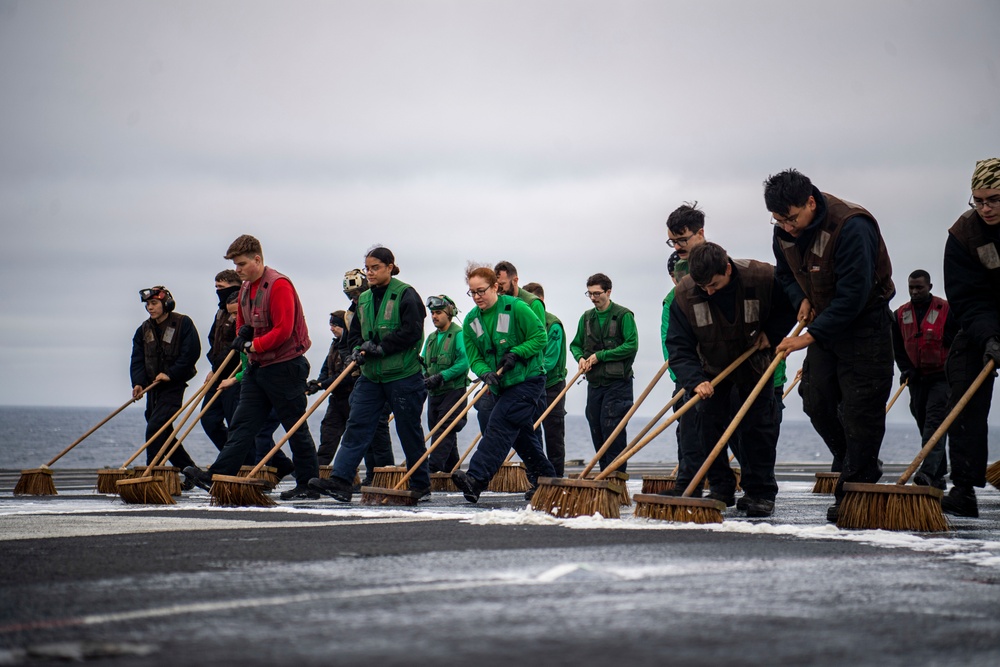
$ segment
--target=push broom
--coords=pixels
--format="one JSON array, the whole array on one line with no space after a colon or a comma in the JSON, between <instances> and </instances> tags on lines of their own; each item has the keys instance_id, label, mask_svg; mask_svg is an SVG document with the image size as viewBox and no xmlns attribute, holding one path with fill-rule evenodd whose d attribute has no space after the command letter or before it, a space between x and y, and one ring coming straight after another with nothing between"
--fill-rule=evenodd
<instances>
[{"instance_id":1,"label":"push broom","mask_svg":"<svg viewBox=\"0 0 1000 667\"><path fill-rule=\"evenodd\" d=\"M421 456L407 471L401 479L391 488L371 486L365 486L361 488L360 504L372 505L415 506L424 494L416 491L404 490L404 486L420 466L428 459L431 454L466 415L480 398L489 390L489 386L484 386L461 411L442 433Z\"/></svg>"},{"instance_id":2,"label":"push broom","mask_svg":"<svg viewBox=\"0 0 1000 667\"><path fill-rule=\"evenodd\" d=\"M117 494L116 482L130 477L133 473L128 470L128 466L171 426L171 424L187 410L192 403L200 397L200 393L196 392L144 443L118 468L98 469L97 474L96 490L100 493Z\"/></svg>"},{"instance_id":3,"label":"push broom","mask_svg":"<svg viewBox=\"0 0 1000 667\"><path fill-rule=\"evenodd\" d=\"M450 475L459 470L462 464L482 437L482 433L478 433L458 461L449 473L443 473L449 477L447 480L437 474L432 472L431 481L432 491L443 492L455 492L459 491L450 478Z\"/></svg>"},{"instance_id":4,"label":"push broom","mask_svg":"<svg viewBox=\"0 0 1000 667\"><path fill-rule=\"evenodd\" d=\"M985 381L994 372L995 364L990 359L982 370L895 484L844 483L844 494L838 514L837 526L843 528L927 532L943 532L949 529L940 505L943 492L932 486L906 485L911 477Z\"/></svg>"},{"instance_id":5,"label":"push broom","mask_svg":"<svg viewBox=\"0 0 1000 667\"><path fill-rule=\"evenodd\" d=\"M161 382L155 380L138 395L126 402L86 432L47 463L36 469L23 470L13 491L13 495L31 495L35 496L52 495L58 495L54 484L50 467L75 447L130 405L136 402L146 393Z\"/></svg>"},{"instance_id":6,"label":"push broom","mask_svg":"<svg viewBox=\"0 0 1000 667\"><path fill-rule=\"evenodd\" d=\"M725 506L723 502L707 498L692 498L694 491L698 489L711 466L725 447L743 419L768 382L773 384L774 371L787 355L786 351L777 354L756 384L754 388L696 473L680 497L646 494L636 495L636 507L634 515L638 517L697 524L722 523ZM799 334L805 324L799 323L790 336L794 337Z\"/></svg>"},{"instance_id":7,"label":"push broom","mask_svg":"<svg viewBox=\"0 0 1000 667\"><path fill-rule=\"evenodd\" d=\"M700 397L696 395L683 406L632 447L623 452L603 471L593 479L540 478L538 488L531 501L532 509L544 511L557 517L566 518L591 515L598 513L607 518L620 518L619 504L614 490L606 479L614 471L657 437L699 401ZM758 350L755 346L746 351L713 379L711 383L715 386Z\"/></svg>"},{"instance_id":8,"label":"push broom","mask_svg":"<svg viewBox=\"0 0 1000 667\"><path fill-rule=\"evenodd\" d=\"M211 504L216 506L237 507L255 506L260 507L271 507L277 504L264 493L272 487L266 481L257 477L258 473L266 466L268 462L307 420L339 385L356 368L357 362L351 361L332 384L323 391L317 399L285 434L246 476L212 475L213 483L210 490Z\"/></svg>"},{"instance_id":9,"label":"push broom","mask_svg":"<svg viewBox=\"0 0 1000 667\"><path fill-rule=\"evenodd\" d=\"M814 475L816 480L811 493L818 494L833 495L840 476L840 472L819 472ZM885 411L887 415L892 407L908 384L908 378L899 387L887 405Z\"/></svg>"},{"instance_id":10,"label":"push broom","mask_svg":"<svg viewBox=\"0 0 1000 667\"><path fill-rule=\"evenodd\" d=\"M172 469L164 470L160 465L161 461L168 460L179 447L181 442L177 437L179 431L190 418L197 406L197 401L201 399L210 387L210 382L205 382L188 402L188 410L154 458L145 468L142 474L136 477L116 481L117 492L122 501L128 504L153 504L157 505L176 504L172 496L179 495L180 489ZM167 477L156 473L166 472ZM175 494L174 482L177 486Z\"/></svg>"},{"instance_id":11,"label":"push broom","mask_svg":"<svg viewBox=\"0 0 1000 667\"><path fill-rule=\"evenodd\" d=\"M372 487L392 488L407 472L406 466L381 466L373 469L371 484ZM463 395L438 421L425 436L424 440L426 444L440 428L447 423L452 414L460 408L462 402L466 400L476 390L476 386L480 381L476 378ZM390 415L390 423L395 415Z\"/></svg>"},{"instance_id":12,"label":"push broom","mask_svg":"<svg viewBox=\"0 0 1000 667\"><path fill-rule=\"evenodd\" d=\"M620 433L624 430L629 421L659 381L669 368L669 362L665 361L659 370L654 376L640 395L620 421L577 478L581 480L587 479L588 475L606 453ZM613 475L614 479L612 483L619 497L620 506L628 506L632 504L627 489L628 473L615 471ZM648 423L642 432L647 432L662 415L658 415L654 422Z\"/></svg>"},{"instance_id":13,"label":"push broom","mask_svg":"<svg viewBox=\"0 0 1000 667\"><path fill-rule=\"evenodd\" d=\"M523 462L511 463L516 451L512 449L490 482L487 490L492 492L505 493L524 493L531 488ZM582 375L582 371L578 371L566 384L566 385L540 416L533 424L533 430L537 430L563 397Z\"/></svg>"}]
</instances>

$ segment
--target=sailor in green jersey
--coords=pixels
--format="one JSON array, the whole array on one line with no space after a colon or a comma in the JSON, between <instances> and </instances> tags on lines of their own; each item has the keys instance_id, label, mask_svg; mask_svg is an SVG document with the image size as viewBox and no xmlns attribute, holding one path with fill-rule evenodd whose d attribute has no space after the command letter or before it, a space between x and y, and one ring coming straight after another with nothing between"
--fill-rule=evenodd
<instances>
[{"instance_id":1,"label":"sailor in green jersey","mask_svg":"<svg viewBox=\"0 0 1000 667\"><path fill-rule=\"evenodd\" d=\"M463 405L455 409L452 417L438 429L438 434L444 431L454 417L465 405L464 394L470 382L468 375L469 365L462 328L452 320L457 311L454 301L445 295L430 296L426 303L436 331L426 338L422 356L426 370L424 384L428 391L427 410L428 429L433 429L449 410L459 402ZM457 434L466 424L467 419L464 414L457 424L431 454L429 461L431 472L450 472L458 462Z\"/></svg>"},{"instance_id":2,"label":"sailor in green jersey","mask_svg":"<svg viewBox=\"0 0 1000 667\"><path fill-rule=\"evenodd\" d=\"M525 497L530 500L538 477L555 475L555 471L543 452L540 433L532 427L545 408L545 379L542 367L543 353L547 339L543 325L524 302L513 297L498 294L496 274L490 268L470 266L467 272L468 292L477 306L465 318L463 330L471 369L489 388L496 401L479 446L471 460L468 473L458 470L451 477L469 502L475 503L499 469L512 447L525 464L528 479L532 486Z\"/></svg>"},{"instance_id":3,"label":"sailor in green jersey","mask_svg":"<svg viewBox=\"0 0 1000 667\"><path fill-rule=\"evenodd\" d=\"M546 309L545 314L547 341L543 356L543 369L546 374L546 409L552 408L542 423L547 457L555 469L557 476L564 476L565 454L565 395L559 397L566 384L567 339L562 321ZM535 295L544 302L544 289L540 284L533 282L525 285L523 290ZM558 396L558 403L553 407L553 403Z\"/></svg>"},{"instance_id":4,"label":"sailor in green jersey","mask_svg":"<svg viewBox=\"0 0 1000 667\"><path fill-rule=\"evenodd\" d=\"M597 273L588 278L586 294L595 306L581 316L576 335L569 348L588 380L588 395L586 413L595 450L599 451L605 442L623 419L633 403L633 376L632 367L638 348L638 335L632 311L611 301L612 281L604 273ZM627 441L626 429L623 428L600 461L601 470L607 467L623 450ZM618 469L625 472L626 464Z\"/></svg>"},{"instance_id":5,"label":"sailor in green jersey","mask_svg":"<svg viewBox=\"0 0 1000 667\"><path fill-rule=\"evenodd\" d=\"M361 366L361 374L354 387L347 426L334 460L330 479L311 478L309 486L342 502L350 502L353 487L352 480L366 450L371 442L384 407L388 402L395 417L394 423L408 465L411 469L426 451L420 418L426 393L419 358L423 337L423 326L426 310L417 290L395 277L399 272L393 253L383 246L376 246L367 253L364 264L371 288L360 295L356 315L357 322L352 322L350 345L355 349L350 359ZM429 464L425 461L415 469L409 481L409 490L430 498ZM354 341L355 324L359 327L361 340Z\"/></svg>"}]
</instances>

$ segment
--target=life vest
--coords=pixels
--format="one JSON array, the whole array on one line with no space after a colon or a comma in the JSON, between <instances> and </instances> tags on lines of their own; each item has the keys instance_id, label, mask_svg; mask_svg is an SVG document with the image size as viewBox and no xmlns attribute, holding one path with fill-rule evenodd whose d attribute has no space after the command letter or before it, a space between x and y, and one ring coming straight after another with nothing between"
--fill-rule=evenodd
<instances>
[{"instance_id":1,"label":"life vest","mask_svg":"<svg viewBox=\"0 0 1000 667\"><path fill-rule=\"evenodd\" d=\"M217 310L214 325L212 329L211 346L207 357L210 362L213 372L218 371L220 365L227 355L236 336L236 314L230 314L225 308ZM239 359L235 360L226 371L231 371Z\"/></svg>"},{"instance_id":2,"label":"life vest","mask_svg":"<svg viewBox=\"0 0 1000 667\"><path fill-rule=\"evenodd\" d=\"M432 375L442 372L455 364L458 338L462 333L462 328L456 323L452 321L444 333L436 331L427 339L425 350L425 360L428 375ZM466 372L457 377L446 381L431 393L440 394L450 391L467 387L470 381Z\"/></svg>"},{"instance_id":3,"label":"life vest","mask_svg":"<svg viewBox=\"0 0 1000 667\"><path fill-rule=\"evenodd\" d=\"M294 287L286 276L269 267L265 267L263 275L257 282L258 288L251 302L250 294L252 285L250 281L244 281L241 287L239 301L244 323L253 326L255 338L262 336L272 329L272 323L270 317L270 299L272 286L279 279L286 279L292 287L294 298L294 316L292 333L287 339L274 349L263 352L249 352L249 360L263 366L288 361L304 354L311 345L301 303Z\"/></svg>"},{"instance_id":4,"label":"life vest","mask_svg":"<svg viewBox=\"0 0 1000 667\"><path fill-rule=\"evenodd\" d=\"M762 329L762 323L768 321L772 306L771 299L774 277L774 267L768 263L745 259L732 259L733 269L731 280L736 291L734 320L729 322L715 303L695 283L690 275L684 277L675 289L674 302L686 317L697 339L697 349L704 371L711 377L715 377L756 342ZM758 380L774 358L773 348L759 351L737 369L734 379L739 382Z\"/></svg>"},{"instance_id":5,"label":"life vest","mask_svg":"<svg viewBox=\"0 0 1000 667\"><path fill-rule=\"evenodd\" d=\"M539 302L544 310L544 302L536 295L519 287L515 297L521 300L527 304L537 316L537 311L535 306L535 302ZM545 325L546 323L543 319L541 324Z\"/></svg>"},{"instance_id":6,"label":"life vest","mask_svg":"<svg viewBox=\"0 0 1000 667\"><path fill-rule=\"evenodd\" d=\"M837 243L845 221L853 216L860 216L875 226L878 239L878 245L875 263L873 284L865 308L889 301L896 292L891 277L892 269L886 246L874 216L861 206L822 192L827 207L825 219L812 233L813 237L808 249L803 255L797 244L798 239L790 241L778 237L779 243L792 274L818 315L828 306L834 297L837 279L834 265Z\"/></svg>"},{"instance_id":7,"label":"life vest","mask_svg":"<svg viewBox=\"0 0 1000 667\"><path fill-rule=\"evenodd\" d=\"M949 304L943 299L933 296L922 321L917 321L916 310L911 302L906 303L897 310L897 320L902 336L907 355L916 368L923 373L932 373L943 372L946 359L948 355L948 348L944 346L944 330L949 311Z\"/></svg>"},{"instance_id":8,"label":"life vest","mask_svg":"<svg viewBox=\"0 0 1000 667\"><path fill-rule=\"evenodd\" d=\"M142 324L142 334L144 358L144 366L148 381L152 382L157 375L162 372L167 372L180 356L181 344L181 337L180 330L182 322L187 316L174 312L170 312L162 324L156 324L151 318L146 320ZM172 381L185 382L193 377L196 372L193 365L189 370L185 369L184 377L171 377Z\"/></svg>"},{"instance_id":9,"label":"life vest","mask_svg":"<svg viewBox=\"0 0 1000 667\"><path fill-rule=\"evenodd\" d=\"M471 340L466 335L465 342L466 346L475 345L481 354L485 363L493 370L500 368L503 355L516 346L524 342L516 325L517 318L532 317L534 322L538 322L537 316L526 303L508 295L499 295L496 305L496 322L493 332L487 329L482 318L482 311L476 307L469 313L464 324L471 329L473 336ZM509 371L503 373L500 377L500 387L505 388L521 383L528 378L544 374L542 361L544 349L524 363L518 363ZM491 387L491 392L497 393L497 387Z\"/></svg>"},{"instance_id":10,"label":"life vest","mask_svg":"<svg viewBox=\"0 0 1000 667\"><path fill-rule=\"evenodd\" d=\"M611 301L603 328L596 308L589 309L584 315L585 336L583 341L584 357L588 357L599 351L613 349L622 345L625 341L621 326L621 320L627 314L633 314L630 310ZM589 383L599 387L633 376L632 367L634 355L625 359L600 362L585 374Z\"/></svg>"},{"instance_id":11,"label":"life vest","mask_svg":"<svg viewBox=\"0 0 1000 667\"><path fill-rule=\"evenodd\" d=\"M567 342L565 332L565 328L560 319L550 312L546 311L546 332L551 340L551 330L554 325L559 325L563 331L562 342L556 363L552 370L546 374L546 387L550 387L565 379L567 375L566 360L567 362Z\"/></svg>"},{"instance_id":12,"label":"life vest","mask_svg":"<svg viewBox=\"0 0 1000 667\"><path fill-rule=\"evenodd\" d=\"M356 314L359 318L363 341L373 340L378 344L385 335L398 330L400 326L400 298L405 290L410 289L409 285L393 277L388 284L377 315L374 310L374 295L370 288L360 295ZM361 368L362 374L370 380L381 383L394 381L420 373L419 353L423 342L423 334L410 347L396 353L377 359L368 360Z\"/></svg>"},{"instance_id":13,"label":"life vest","mask_svg":"<svg viewBox=\"0 0 1000 667\"><path fill-rule=\"evenodd\" d=\"M1000 246L1000 242L988 238L985 233L987 227L976 210L969 210L961 216L948 231L969 253L974 259L980 263L985 271L986 284L993 299L994 306L1000 311Z\"/></svg>"}]
</instances>

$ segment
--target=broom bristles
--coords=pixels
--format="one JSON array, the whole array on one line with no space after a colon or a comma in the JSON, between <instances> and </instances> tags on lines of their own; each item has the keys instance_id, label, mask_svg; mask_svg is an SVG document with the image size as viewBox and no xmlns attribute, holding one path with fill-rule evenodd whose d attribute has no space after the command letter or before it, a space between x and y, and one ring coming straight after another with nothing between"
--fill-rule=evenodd
<instances>
[{"instance_id":1,"label":"broom bristles","mask_svg":"<svg viewBox=\"0 0 1000 667\"><path fill-rule=\"evenodd\" d=\"M643 475L642 480L641 494L658 494L667 491L675 489L676 475Z\"/></svg>"},{"instance_id":2,"label":"broom bristles","mask_svg":"<svg viewBox=\"0 0 1000 667\"><path fill-rule=\"evenodd\" d=\"M459 490L452 481L450 473L442 472L431 473L431 487L432 491L441 492L456 492Z\"/></svg>"},{"instance_id":3,"label":"broom bristles","mask_svg":"<svg viewBox=\"0 0 1000 667\"><path fill-rule=\"evenodd\" d=\"M838 512L837 527L848 529L877 529L895 531L934 532L947 532L949 528L940 506L941 491L933 487L908 486L893 484L844 484L845 493Z\"/></svg>"},{"instance_id":4,"label":"broom bristles","mask_svg":"<svg viewBox=\"0 0 1000 667\"><path fill-rule=\"evenodd\" d=\"M611 484L611 488L616 494L618 498L620 506L624 507L631 506L632 502L627 486L627 481L630 479L628 473L620 471L614 471L606 478ZM592 473L587 476L587 479L592 479L596 477L598 473Z\"/></svg>"},{"instance_id":5,"label":"broom bristles","mask_svg":"<svg viewBox=\"0 0 1000 667\"><path fill-rule=\"evenodd\" d=\"M177 503L164 487L161 479L156 477L143 477L116 481L116 485L120 499L127 504L173 505Z\"/></svg>"},{"instance_id":6,"label":"broom bristles","mask_svg":"<svg viewBox=\"0 0 1000 667\"><path fill-rule=\"evenodd\" d=\"M182 493L179 470L176 466L155 466L153 469L153 477L160 479L166 491L172 496L180 496Z\"/></svg>"},{"instance_id":7,"label":"broom bristles","mask_svg":"<svg viewBox=\"0 0 1000 667\"><path fill-rule=\"evenodd\" d=\"M371 487L388 488L393 488L403 477L407 470L405 466L386 466L382 467L374 467L371 482Z\"/></svg>"},{"instance_id":8,"label":"broom bristles","mask_svg":"<svg viewBox=\"0 0 1000 667\"><path fill-rule=\"evenodd\" d=\"M816 494L833 495L841 473L835 473L819 472L815 474L815 482L811 493Z\"/></svg>"},{"instance_id":9,"label":"broom bristles","mask_svg":"<svg viewBox=\"0 0 1000 667\"><path fill-rule=\"evenodd\" d=\"M98 493L107 494L118 494L116 483L118 480L130 478L130 473L127 469L121 468L98 469L97 474L96 489Z\"/></svg>"},{"instance_id":10,"label":"broom bristles","mask_svg":"<svg viewBox=\"0 0 1000 667\"><path fill-rule=\"evenodd\" d=\"M518 462L516 463L504 463L491 480L487 490L492 492L505 493L523 493L529 490L531 486L528 480L523 463Z\"/></svg>"},{"instance_id":11,"label":"broom bristles","mask_svg":"<svg viewBox=\"0 0 1000 667\"><path fill-rule=\"evenodd\" d=\"M636 506L634 516L644 518L682 523L706 524L723 522L722 512L719 508L720 503L710 500L679 497L674 498L649 494L640 494L635 497Z\"/></svg>"},{"instance_id":12,"label":"broom bristles","mask_svg":"<svg viewBox=\"0 0 1000 667\"><path fill-rule=\"evenodd\" d=\"M416 506L422 494L407 490L401 490L371 486L364 486L361 490L360 503L366 505Z\"/></svg>"},{"instance_id":13,"label":"broom bristles","mask_svg":"<svg viewBox=\"0 0 1000 667\"><path fill-rule=\"evenodd\" d=\"M234 476L214 475L210 492L210 504L214 506L227 507L272 507L278 504L265 493L266 483L259 479L253 478Z\"/></svg>"},{"instance_id":14,"label":"broom bristles","mask_svg":"<svg viewBox=\"0 0 1000 667\"><path fill-rule=\"evenodd\" d=\"M583 516L591 516L596 513L606 518L620 518L620 507L619 496L607 480L572 480L560 478L539 478L537 488L531 500L532 509L546 512L558 518L573 518Z\"/></svg>"},{"instance_id":15,"label":"broom bristles","mask_svg":"<svg viewBox=\"0 0 1000 667\"><path fill-rule=\"evenodd\" d=\"M986 478L987 482L996 488L1000 490L1000 460L988 466L986 472Z\"/></svg>"},{"instance_id":16,"label":"broom bristles","mask_svg":"<svg viewBox=\"0 0 1000 667\"><path fill-rule=\"evenodd\" d=\"M13 491L13 495L17 496L22 495L42 496L47 495L58 495L52 477L52 471L47 468L38 468L40 469L23 470Z\"/></svg>"}]
</instances>

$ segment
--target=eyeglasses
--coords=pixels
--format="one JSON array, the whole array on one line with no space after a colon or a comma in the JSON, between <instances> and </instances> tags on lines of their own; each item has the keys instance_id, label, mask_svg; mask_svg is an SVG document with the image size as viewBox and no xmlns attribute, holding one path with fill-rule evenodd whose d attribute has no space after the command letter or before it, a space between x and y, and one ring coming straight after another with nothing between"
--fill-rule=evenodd
<instances>
[{"instance_id":1,"label":"eyeglasses","mask_svg":"<svg viewBox=\"0 0 1000 667\"><path fill-rule=\"evenodd\" d=\"M676 247L678 245L682 245L686 246L691 239L695 236L693 234L685 237L681 237L676 239L672 239L668 238L666 242L667 245L672 248Z\"/></svg>"},{"instance_id":2,"label":"eyeglasses","mask_svg":"<svg viewBox=\"0 0 1000 667\"><path fill-rule=\"evenodd\" d=\"M972 197L968 203L971 208L981 210L987 207L994 211L1000 210L1000 196L995 196L985 199L981 199Z\"/></svg>"},{"instance_id":3,"label":"eyeglasses","mask_svg":"<svg viewBox=\"0 0 1000 667\"><path fill-rule=\"evenodd\" d=\"M365 269L366 273L373 273L378 271L387 266L388 265L382 264L375 264L371 266L366 266Z\"/></svg>"},{"instance_id":4,"label":"eyeglasses","mask_svg":"<svg viewBox=\"0 0 1000 667\"><path fill-rule=\"evenodd\" d=\"M589 291L589 290L585 292L585 296L592 299L598 298L608 292L606 291Z\"/></svg>"},{"instance_id":5,"label":"eyeglasses","mask_svg":"<svg viewBox=\"0 0 1000 667\"><path fill-rule=\"evenodd\" d=\"M493 288L483 288L474 290L471 289L466 292L468 296L473 297L482 297L486 293Z\"/></svg>"},{"instance_id":6,"label":"eyeglasses","mask_svg":"<svg viewBox=\"0 0 1000 667\"><path fill-rule=\"evenodd\" d=\"M798 218L802 211L794 215L786 217L782 220L778 220L772 216L769 221L771 225L778 226L794 226Z\"/></svg>"}]
</instances>

